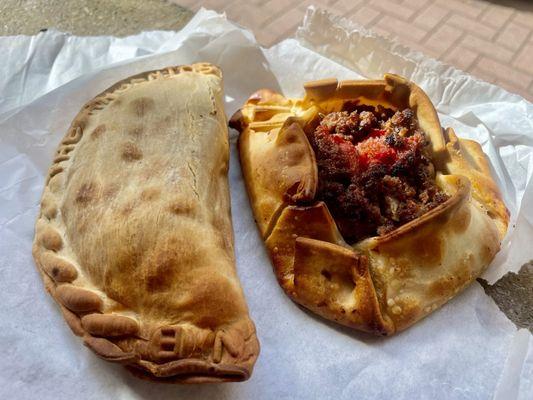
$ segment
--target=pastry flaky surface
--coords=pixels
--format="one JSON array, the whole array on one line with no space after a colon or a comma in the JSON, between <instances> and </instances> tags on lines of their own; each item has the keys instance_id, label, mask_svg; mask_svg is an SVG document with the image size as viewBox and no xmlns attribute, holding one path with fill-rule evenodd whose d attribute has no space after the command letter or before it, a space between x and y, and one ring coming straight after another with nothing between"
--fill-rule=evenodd
<instances>
[{"instance_id":1,"label":"pastry flaky surface","mask_svg":"<svg viewBox=\"0 0 533 400\"><path fill-rule=\"evenodd\" d=\"M250 318L235 268L227 173L229 154L227 126L223 107L221 73L217 67L203 63L148 72L121 81L86 104L74 120L57 151L47 178L36 228L33 254L47 289L60 306L66 320L75 334L83 337L84 343L103 359L124 364L139 376L166 382L210 382L246 380L250 375L259 351L254 325Z\"/></svg>"},{"instance_id":2,"label":"pastry flaky surface","mask_svg":"<svg viewBox=\"0 0 533 400\"><path fill-rule=\"evenodd\" d=\"M305 85L306 96L302 99L289 99L269 90L261 90L252 95L240 111L233 116L230 125L240 131L239 146L241 164L255 218L268 250L279 283L292 299L325 318L356 329L382 335L389 335L408 327L445 303L471 282L486 268L500 248L500 243L506 232L509 216L499 191L490 173L489 165L478 143L458 138L451 129L443 132L436 111L426 94L416 84L396 75L386 74L384 80L339 82L335 79L311 82ZM340 110L349 101L368 106L380 105L395 110L411 108L429 142L425 147L436 170L435 183L448 197L446 201L421 216L383 235L370 237L354 243L346 243L325 203L316 199L318 181L317 164L308 136L323 115Z\"/></svg>"}]
</instances>

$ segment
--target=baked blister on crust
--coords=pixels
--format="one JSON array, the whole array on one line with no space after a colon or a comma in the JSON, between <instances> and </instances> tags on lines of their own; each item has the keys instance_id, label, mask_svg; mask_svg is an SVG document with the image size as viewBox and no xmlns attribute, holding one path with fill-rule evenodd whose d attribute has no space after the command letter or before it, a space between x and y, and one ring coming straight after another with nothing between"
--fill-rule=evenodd
<instances>
[{"instance_id":1,"label":"baked blister on crust","mask_svg":"<svg viewBox=\"0 0 533 400\"><path fill-rule=\"evenodd\" d=\"M163 382L190 383L248 380L259 352L259 345L235 269L227 176L229 152L227 129L222 100L222 77L219 69L211 64L199 63L143 73L119 82L86 104L74 120L57 151L47 177L36 227L33 254L46 288L59 305L66 321L75 334L83 337L84 343L101 358L125 365L138 376Z\"/></svg>"},{"instance_id":2,"label":"baked blister on crust","mask_svg":"<svg viewBox=\"0 0 533 400\"><path fill-rule=\"evenodd\" d=\"M400 76L386 73L383 80L338 82L335 78L304 84L306 94L303 99L290 99L266 89L256 92L232 118L229 125L239 130L239 154L247 189L255 217L269 253L279 283L293 300L325 318L356 329L380 335L390 335L407 328L445 303L476 278L489 264L499 249L509 221L509 215L499 190L491 175L488 162L477 142L458 138L450 128L444 134L436 111L427 95L415 84ZM341 235L326 205L314 199L318 180L315 156L306 135L318 125L319 115L341 110L347 100L357 100L364 105L381 105L396 110L411 107L429 141L428 150L436 170L436 183L450 198L427 213L387 234L348 244Z\"/></svg>"}]
</instances>

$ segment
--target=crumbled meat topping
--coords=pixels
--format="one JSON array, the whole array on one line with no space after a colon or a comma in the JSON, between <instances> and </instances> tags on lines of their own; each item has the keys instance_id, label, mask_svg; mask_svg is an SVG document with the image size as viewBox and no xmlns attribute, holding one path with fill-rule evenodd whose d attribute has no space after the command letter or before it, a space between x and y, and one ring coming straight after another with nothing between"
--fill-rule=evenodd
<instances>
[{"instance_id":1,"label":"crumbled meat topping","mask_svg":"<svg viewBox=\"0 0 533 400\"><path fill-rule=\"evenodd\" d=\"M352 242L371 236L384 234L420 216L445 201L448 197L435 183L433 166L428 158L426 151L427 140L411 109L405 109L397 112L383 107L352 106L353 111L333 112L323 117L318 127L309 137L316 156L319 176L317 199L326 203L345 239Z\"/></svg>"}]
</instances>

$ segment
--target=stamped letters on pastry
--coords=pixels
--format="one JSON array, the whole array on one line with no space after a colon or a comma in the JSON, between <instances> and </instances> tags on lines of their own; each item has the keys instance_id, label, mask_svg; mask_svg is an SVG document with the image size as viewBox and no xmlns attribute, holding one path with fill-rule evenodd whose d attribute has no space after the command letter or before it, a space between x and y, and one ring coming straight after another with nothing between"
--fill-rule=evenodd
<instances>
[{"instance_id":1,"label":"stamped letters on pastry","mask_svg":"<svg viewBox=\"0 0 533 400\"><path fill-rule=\"evenodd\" d=\"M76 118L58 148L47 178L36 228L33 254L47 289L60 306L66 320L75 334L83 337L84 343L103 359L124 364L138 376L165 382L209 382L246 380L250 375L259 351L254 325L250 318L235 268L227 173L229 152L226 120L223 109L221 72L211 64L194 64L144 73L119 82L86 104Z\"/></svg>"},{"instance_id":2,"label":"stamped letters on pastry","mask_svg":"<svg viewBox=\"0 0 533 400\"><path fill-rule=\"evenodd\" d=\"M389 335L408 327L448 301L477 277L489 264L499 249L510 217L491 174L487 160L477 142L458 138L451 128L443 132L436 111L426 94L415 84L397 75L387 74L382 81L339 81L333 79L306 83L304 99L290 99L266 89L256 92L232 118L229 125L240 131L239 142L240 160L250 200L260 232L265 242L279 283L293 300L326 318L356 329L382 335Z\"/></svg>"}]
</instances>

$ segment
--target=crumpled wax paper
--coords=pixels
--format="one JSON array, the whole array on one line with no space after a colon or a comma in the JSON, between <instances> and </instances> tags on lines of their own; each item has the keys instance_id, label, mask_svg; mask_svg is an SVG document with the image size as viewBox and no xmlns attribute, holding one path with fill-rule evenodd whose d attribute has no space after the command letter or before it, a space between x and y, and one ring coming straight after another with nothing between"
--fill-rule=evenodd
<instances>
[{"instance_id":1,"label":"crumpled wax paper","mask_svg":"<svg viewBox=\"0 0 533 400\"><path fill-rule=\"evenodd\" d=\"M258 88L267 87L293 96L301 95L303 81L334 76L340 78L378 77L385 71L399 72L423 86L438 108L443 125L455 127L459 135L480 141L489 157L513 219L501 253L485 275L491 282L532 257L533 195L532 185L533 153L532 105L523 99L373 35L356 26L311 9L295 37L266 50L259 47L252 34L211 11L201 10L181 32L147 32L123 39L107 37L76 37L50 30L33 37L0 37L0 50L4 57L0 65L0 313L0 398L5 399L334 399L374 398L387 399L530 399L533 393L533 341L528 330L517 330L476 283L409 330L390 338L376 338L335 325L297 307L278 286L252 216L242 179L235 147L236 132L231 132L230 184L238 271L261 344L261 353L250 381L240 383L183 386L158 384L137 379L121 367L100 360L71 333L51 298L46 293L31 256L33 230L44 179L55 149L81 105L118 80L143 71L172 65L204 61L218 64L224 72L227 116L231 115Z\"/></svg>"}]
</instances>

